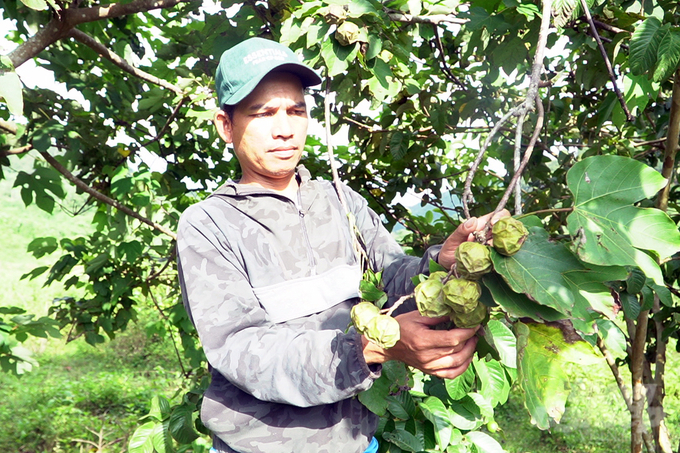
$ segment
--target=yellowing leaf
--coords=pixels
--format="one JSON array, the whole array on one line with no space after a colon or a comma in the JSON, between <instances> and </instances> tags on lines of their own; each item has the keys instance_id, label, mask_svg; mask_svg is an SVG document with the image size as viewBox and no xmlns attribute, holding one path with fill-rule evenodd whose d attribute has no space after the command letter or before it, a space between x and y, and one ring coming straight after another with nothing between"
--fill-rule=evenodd
<instances>
[{"instance_id":1,"label":"yellowing leaf","mask_svg":"<svg viewBox=\"0 0 680 453\"><path fill-rule=\"evenodd\" d=\"M577 338L573 332L566 332L570 340L566 341L564 331L554 325L540 324L526 324L518 322L516 326L518 338L519 364L519 381L526 395L525 404L531 415L532 421L541 429L550 429L550 419L558 424L565 410L565 404L570 391L568 379L565 368L566 363L577 363L582 366L595 363L600 360L590 345L584 341L573 341Z\"/></svg>"}]
</instances>

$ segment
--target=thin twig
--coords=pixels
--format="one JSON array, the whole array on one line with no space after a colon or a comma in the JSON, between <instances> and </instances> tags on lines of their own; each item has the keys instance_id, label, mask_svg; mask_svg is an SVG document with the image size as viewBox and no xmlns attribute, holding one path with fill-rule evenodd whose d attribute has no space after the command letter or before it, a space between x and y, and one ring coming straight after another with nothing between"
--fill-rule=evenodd
<instances>
[{"instance_id":1,"label":"thin twig","mask_svg":"<svg viewBox=\"0 0 680 453\"><path fill-rule=\"evenodd\" d=\"M166 322L172 326L172 322L170 320L164 312L158 303L151 289L148 285L148 278L147 281L147 289L153 303L160 315ZM182 375L186 377L188 375L182 361L181 355L178 348L173 335L171 332L170 338L179 364L182 372Z\"/></svg>"},{"instance_id":2,"label":"thin twig","mask_svg":"<svg viewBox=\"0 0 680 453\"><path fill-rule=\"evenodd\" d=\"M363 272L365 266L370 266L369 261L366 256L366 252L358 236L359 234L358 229L356 226L354 217L349 209L338 173L332 145L332 137L330 119L330 90L331 78L327 76L324 100L324 111L325 127L327 146L327 155L332 174L333 182L341 204L348 219L350 231L353 241L353 246L357 261L361 266Z\"/></svg>"},{"instance_id":3,"label":"thin twig","mask_svg":"<svg viewBox=\"0 0 680 453\"><path fill-rule=\"evenodd\" d=\"M629 35L631 34L631 32L611 25L597 20L592 20L593 24L598 28L606 30L615 33L625 33Z\"/></svg>"},{"instance_id":4,"label":"thin twig","mask_svg":"<svg viewBox=\"0 0 680 453\"><path fill-rule=\"evenodd\" d=\"M411 24L415 23L432 24L437 25L441 23L464 24L469 21L466 19L461 19L451 15L446 15L442 14L436 15L421 16L406 14L394 11L388 11L387 15L391 21L400 22Z\"/></svg>"},{"instance_id":5,"label":"thin twig","mask_svg":"<svg viewBox=\"0 0 680 453\"><path fill-rule=\"evenodd\" d=\"M623 399L631 415L633 411L632 402L629 390L626 385L614 358L606 346L601 336L598 333L597 338L597 345L604 357L606 362L615 378Z\"/></svg>"},{"instance_id":6,"label":"thin twig","mask_svg":"<svg viewBox=\"0 0 680 453\"><path fill-rule=\"evenodd\" d=\"M369 131L372 132L378 133L379 132L388 132L388 130L384 129L376 129L372 126L362 123L350 117L346 116L342 116L341 121L349 122Z\"/></svg>"},{"instance_id":7,"label":"thin twig","mask_svg":"<svg viewBox=\"0 0 680 453\"><path fill-rule=\"evenodd\" d=\"M535 105L538 112L536 127L525 152L524 158L520 167L515 173L504 195L494 211L494 215L504 209L510 195L527 165L543 125L544 115L542 103L538 97L538 89L543 68L544 55L549 32L552 4L552 0L544 0L541 25L532 67L530 82L525 100L505 115L501 119L494 127L470 169L462 197L464 214L467 218L471 218L467 204L472 195L471 190L472 181L488 145L503 124L514 114L522 120L517 123L522 124L524 118ZM487 231L482 234L486 235Z\"/></svg>"},{"instance_id":8,"label":"thin twig","mask_svg":"<svg viewBox=\"0 0 680 453\"><path fill-rule=\"evenodd\" d=\"M544 114L542 103L538 97L536 99L536 104L538 113L534 133L525 151L524 157L518 170L513 176L506 190L494 212L491 218L505 207L513 188L519 181L530 159L536 142L540 136L540 132L543 126Z\"/></svg>"},{"instance_id":9,"label":"thin twig","mask_svg":"<svg viewBox=\"0 0 680 453\"><path fill-rule=\"evenodd\" d=\"M444 50L443 45L440 38L437 25L433 23L432 27L434 32L434 41L437 48L440 56L439 60L441 64L441 68L445 75L454 83L460 87L463 91L467 91L466 86L454 75L446 61L446 54Z\"/></svg>"},{"instance_id":10,"label":"thin twig","mask_svg":"<svg viewBox=\"0 0 680 453\"><path fill-rule=\"evenodd\" d=\"M660 145L667 141L667 137L663 137L658 139L640 142L633 143L632 146L637 147L641 146L654 145Z\"/></svg>"},{"instance_id":11,"label":"thin twig","mask_svg":"<svg viewBox=\"0 0 680 453\"><path fill-rule=\"evenodd\" d=\"M16 148L3 151L0 151L0 156L16 155L23 154L33 149L33 146L30 144L19 148Z\"/></svg>"},{"instance_id":12,"label":"thin twig","mask_svg":"<svg viewBox=\"0 0 680 453\"><path fill-rule=\"evenodd\" d=\"M175 107L172 112L165 124L154 138L148 141L141 144L142 147L146 147L153 143L157 142L165 133L173 121L174 121L178 114L180 109L188 99L188 97L183 97Z\"/></svg>"},{"instance_id":13,"label":"thin twig","mask_svg":"<svg viewBox=\"0 0 680 453\"><path fill-rule=\"evenodd\" d=\"M522 132L526 115L521 115L518 119L515 131L514 149L513 158L513 173L518 175L522 160L521 157ZM514 189L515 215L522 214L521 180L519 177L514 185ZM536 101L540 103L540 99ZM513 188L513 185L508 186Z\"/></svg>"},{"instance_id":14,"label":"thin twig","mask_svg":"<svg viewBox=\"0 0 680 453\"><path fill-rule=\"evenodd\" d=\"M96 199L100 201L116 208L129 216L133 217L176 240L177 238L175 233L167 228L141 215L117 201L112 199L98 191L94 189L78 178L46 152L41 152L41 155L58 171L76 186Z\"/></svg>"},{"instance_id":15,"label":"thin twig","mask_svg":"<svg viewBox=\"0 0 680 453\"><path fill-rule=\"evenodd\" d=\"M86 45L97 52L98 54L107 59L126 72L132 75L148 82L165 88L180 96L184 95L182 89L175 85L132 66L125 60L110 50L105 46L87 34L75 28L70 31L68 35L74 39Z\"/></svg>"},{"instance_id":16,"label":"thin twig","mask_svg":"<svg viewBox=\"0 0 680 453\"><path fill-rule=\"evenodd\" d=\"M410 294L402 296L388 309L386 310L384 314L391 316L394 311L401 305L406 301L413 297L415 293L410 293Z\"/></svg>"},{"instance_id":17,"label":"thin twig","mask_svg":"<svg viewBox=\"0 0 680 453\"><path fill-rule=\"evenodd\" d=\"M606 66L611 81L615 92L622 107L626 115L627 121L632 122L633 118L631 113L627 106L624 98L618 86L612 66L606 51L603 45L590 11L586 0L580 0L581 6L585 13L586 18L589 24L592 36L594 37Z\"/></svg>"},{"instance_id":18,"label":"thin twig","mask_svg":"<svg viewBox=\"0 0 680 453\"><path fill-rule=\"evenodd\" d=\"M538 210L525 213L519 216L519 218L526 217L532 215L548 213L550 214L554 213L567 212L571 212L573 211L573 207L568 207L570 208L557 208Z\"/></svg>"},{"instance_id":19,"label":"thin twig","mask_svg":"<svg viewBox=\"0 0 680 453\"><path fill-rule=\"evenodd\" d=\"M158 278L167 268L174 260L176 256L176 241L172 246L169 252L166 260L160 270L148 276L146 279L147 282L154 279Z\"/></svg>"},{"instance_id":20,"label":"thin twig","mask_svg":"<svg viewBox=\"0 0 680 453\"><path fill-rule=\"evenodd\" d=\"M515 107L505 114L496 124L491 130L483 145L472 164L465 182L464 189L461 199L462 201L464 214L466 219L470 219L470 214L467 202L472 201L472 196L471 187L474 176L477 171L485 153L493 138L505 123L515 114L517 107Z\"/></svg>"}]
</instances>

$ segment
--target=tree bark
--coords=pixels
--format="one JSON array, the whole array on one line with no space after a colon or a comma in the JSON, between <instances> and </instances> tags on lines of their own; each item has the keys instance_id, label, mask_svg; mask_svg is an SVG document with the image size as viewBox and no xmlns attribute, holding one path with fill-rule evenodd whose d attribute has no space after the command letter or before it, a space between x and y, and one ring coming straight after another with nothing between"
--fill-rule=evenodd
<instances>
[{"instance_id":1,"label":"tree bark","mask_svg":"<svg viewBox=\"0 0 680 453\"><path fill-rule=\"evenodd\" d=\"M642 453L644 426L643 418L644 408L644 388L643 379L644 359L649 311L643 311L638 316L634 334L629 336L633 339L630 358L631 362L630 364L632 377L632 400L631 423L631 453Z\"/></svg>"},{"instance_id":2,"label":"tree bark","mask_svg":"<svg viewBox=\"0 0 680 453\"><path fill-rule=\"evenodd\" d=\"M180 3L196 0L135 0L126 4L118 3L102 7L97 7L66 9L62 10L59 17L55 17L25 42L12 51L8 56L15 69L30 59L35 57L46 48L57 41L69 35L70 31L79 24L144 12L156 9L170 8Z\"/></svg>"},{"instance_id":3,"label":"tree bark","mask_svg":"<svg viewBox=\"0 0 680 453\"><path fill-rule=\"evenodd\" d=\"M675 72L673 86L669 124L665 147L664 160L662 174L668 181L665 187L659 194L657 198L656 207L667 212L669 194L675 165L675 160L678 146L680 131L680 68Z\"/></svg>"}]
</instances>

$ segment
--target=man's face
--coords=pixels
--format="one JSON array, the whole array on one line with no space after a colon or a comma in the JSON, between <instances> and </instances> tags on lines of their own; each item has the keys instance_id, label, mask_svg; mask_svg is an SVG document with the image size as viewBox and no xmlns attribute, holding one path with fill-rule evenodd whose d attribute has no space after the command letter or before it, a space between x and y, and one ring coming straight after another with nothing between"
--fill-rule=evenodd
<instances>
[{"instance_id":1,"label":"man's face","mask_svg":"<svg viewBox=\"0 0 680 453\"><path fill-rule=\"evenodd\" d=\"M281 190L289 187L304 148L307 132L308 118L302 85L297 76L287 73L273 73L266 76L250 94L236 106L232 121L225 115L216 115L215 121L218 131L224 140L232 144L242 170L241 184L257 184L270 188Z\"/></svg>"}]
</instances>

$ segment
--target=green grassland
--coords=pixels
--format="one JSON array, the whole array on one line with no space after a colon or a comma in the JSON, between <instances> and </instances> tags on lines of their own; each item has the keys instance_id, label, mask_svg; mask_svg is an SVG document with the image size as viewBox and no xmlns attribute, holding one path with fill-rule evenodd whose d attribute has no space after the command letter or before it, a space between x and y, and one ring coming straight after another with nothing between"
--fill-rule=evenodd
<instances>
[{"instance_id":1,"label":"green grassland","mask_svg":"<svg viewBox=\"0 0 680 453\"><path fill-rule=\"evenodd\" d=\"M182 384L172 344L166 339L146 335L143 326L155 313L141 313L139 322L113 340L94 348L80 339L67 344L61 339L32 339L27 342L40 366L20 377L0 372L0 452L34 453L125 452L127 440L141 417L148 413L151 397L158 394L171 398L180 398L174 393ZM569 370L572 390L561 423L544 432L533 426L523 404L520 389L514 389L507 404L497 409L497 420L502 430L494 435L509 453L529 452L533 453L580 452L605 453L629 451L629 416L607 366L603 363L586 369L575 367ZM54 298L63 296L65 291L57 285L43 287L44 278L21 280L22 275L41 265L49 265L56 258L50 256L37 260L25 251L33 238L46 236L69 237L89 232L91 214L71 215L82 202L83 198L70 193L62 208L57 207L52 216L34 206L24 207L18 188L12 189L9 181L3 179L0 183L0 282L0 306L16 305L38 315L45 315ZM667 421L675 446L680 440L680 359L671 343L666 377L667 389L666 403ZM18 163L20 168L31 167L30 155ZM8 178L11 182L15 176L8 170Z\"/></svg>"}]
</instances>

